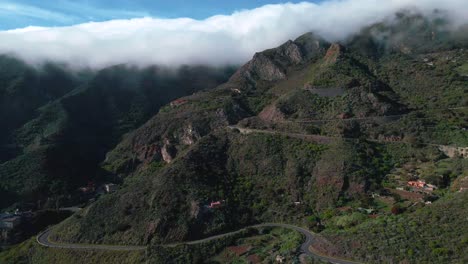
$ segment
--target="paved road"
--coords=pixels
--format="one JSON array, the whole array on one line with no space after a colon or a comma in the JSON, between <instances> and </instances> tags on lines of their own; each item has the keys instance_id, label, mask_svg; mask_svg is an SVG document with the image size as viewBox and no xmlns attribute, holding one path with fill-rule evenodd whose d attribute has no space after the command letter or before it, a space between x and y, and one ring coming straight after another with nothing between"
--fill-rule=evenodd
<instances>
[{"instance_id":1,"label":"paved road","mask_svg":"<svg viewBox=\"0 0 468 264\"><path fill-rule=\"evenodd\" d=\"M184 244L192 245L206 242L239 233L248 228L275 227L280 227L294 230L302 233L305 237L305 242L302 244L300 249L302 254L324 261L339 264L356 264L356 262L320 255L310 249L314 241L314 234L308 230L300 227L287 224L273 223L265 223L244 228L240 230L209 237L204 239L192 241L169 244L165 246L172 247ZM53 248L73 249L94 250L104 250L127 251L132 251L145 250L147 246L137 246L115 245L110 245L70 244L66 244L51 242L49 238L52 230L48 229L37 236L37 241L40 245Z\"/></svg>"},{"instance_id":2,"label":"paved road","mask_svg":"<svg viewBox=\"0 0 468 264\"><path fill-rule=\"evenodd\" d=\"M361 139L356 138L352 138L332 136L312 135L308 134L292 133L280 131L270 130L253 129L240 127L236 125L228 126L228 128L232 130L237 129L240 133L244 134L259 133L263 134L280 135L286 136L288 137L301 139L322 144L329 144L337 140L343 140L355 142ZM391 141L372 139L366 139L367 141L372 142L386 144L397 144L410 145L411 143L403 141ZM443 145L431 143L417 143L421 145L440 147L451 147Z\"/></svg>"},{"instance_id":3,"label":"paved road","mask_svg":"<svg viewBox=\"0 0 468 264\"><path fill-rule=\"evenodd\" d=\"M102 250L125 251L131 251L144 250L148 247L144 246L137 246L115 245L103 245L91 244L93 245L87 244L65 244L61 243L51 242L49 238L50 238L51 230L49 229L37 235L37 242L41 245L47 247L53 248L72 249L96 250Z\"/></svg>"},{"instance_id":4,"label":"paved road","mask_svg":"<svg viewBox=\"0 0 468 264\"><path fill-rule=\"evenodd\" d=\"M303 234L306 238L305 242L302 244L300 249L302 253L313 258L319 259L323 261L332 263L341 264L357 264L358 262L347 260L321 255L311 250L311 247L314 241L314 237L315 235L308 230L300 227L286 224L268 223L265 224L261 224L253 227L280 227L285 228L292 229L299 232Z\"/></svg>"},{"instance_id":5,"label":"paved road","mask_svg":"<svg viewBox=\"0 0 468 264\"><path fill-rule=\"evenodd\" d=\"M395 115L375 116L363 117L353 117L344 119L340 118L320 119L315 119L293 120L289 120L279 121L279 123L315 123L320 124L332 121L344 121L342 122L351 121L357 121L374 120L378 120L380 119L386 121L395 121L414 112L413 112L408 113ZM468 107L454 107L450 108L446 108L430 109L430 111L438 111L457 110L468 109ZM414 117L412 119L416 120L420 120L431 119L429 118L420 118ZM419 110L415 110L416 112ZM423 110L424 112L424 109L420 109Z\"/></svg>"},{"instance_id":6,"label":"paved road","mask_svg":"<svg viewBox=\"0 0 468 264\"><path fill-rule=\"evenodd\" d=\"M58 211L66 211L74 213L78 212L82 210L82 208L78 207L63 207L58 209L60 210Z\"/></svg>"},{"instance_id":7,"label":"paved road","mask_svg":"<svg viewBox=\"0 0 468 264\"><path fill-rule=\"evenodd\" d=\"M308 141L324 144L328 144L338 139L342 139L343 138L336 137L332 137L317 135L303 134L295 133L291 133L279 131L269 130L265 130L255 129L245 128L237 126L228 126L228 128L233 130L235 129L239 130L240 133L245 134L258 133L276 135L282 135L294 138L302 139Z\"/></svg>"}]
</instances>

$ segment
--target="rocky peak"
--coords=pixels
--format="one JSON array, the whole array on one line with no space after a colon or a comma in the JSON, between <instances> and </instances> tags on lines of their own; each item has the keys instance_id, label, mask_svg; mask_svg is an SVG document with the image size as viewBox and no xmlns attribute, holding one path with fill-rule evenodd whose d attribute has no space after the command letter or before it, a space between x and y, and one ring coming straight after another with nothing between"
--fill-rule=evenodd
<instances>
[{"instance_id":1,"label":"rocky peak","mask_svg":"<svg viewBox=\"0 0 468 264\"><path fill-rule=\"evenodd\" d=\"M278 48L277 53L278 56L274 56L276 57L280 57L282 61L282 62L286 62L286 64L292 65L296 65L302 63L304 60L304 58L300 48L296 43L290 40Z\"/></svg>"},{"instance_id":2,"label":"rocky peak","mask_svg":"<svg viewBox=\"0 0 468 264\"><path fill-rule=\"evenodd\" d=\"M277 65L268 57L262 53L257 53L254 57L250 62L240 69L240 74L250 80L254 80L275 81L283 79L287 76L282 69Z\"/></svg>"},{"instance_id":3,"label":"rocky peak","mask_svg":"<svg viewBox=\"0 0 468 264\"><path fill-rule=\"evenodd\" d=\"M309 32L297 38L294 42L298 47L299 45L304 61L308 61L308 60L321 58L330 44L322 38L314 34Z\"/></svg>"},{"instance_id":4,"label":"rocky peak","mask_svg":"<svg viewBox=\"0 0 468 264\"><path fill-rule=\"evenodd\" d=\"M252 60L242 67L233 77L234 78L242 77L252 81L278 81L286 78L286 71L288 67L303 63L305 60L301 47L294 42L290 40L277 48L267 50L255 54Z\"/></svg>"}]
</instances>

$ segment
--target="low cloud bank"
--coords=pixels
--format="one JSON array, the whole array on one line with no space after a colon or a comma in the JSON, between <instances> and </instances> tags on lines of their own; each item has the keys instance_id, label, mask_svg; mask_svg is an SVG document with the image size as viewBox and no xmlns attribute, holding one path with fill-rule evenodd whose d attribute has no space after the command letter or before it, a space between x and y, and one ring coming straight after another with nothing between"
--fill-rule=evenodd
<instances>
[{"instance_id":1,"label":"low cloud bank","mask_svg":"<svg viewBox=\"0 0 468 264\"><path fill-rule=\"evenodd\" d=\"M32 63L51 61L66 63L78 67L100 68L114 64L127 63L142 66L154 64L170 66L178 66L184 64L206 64L215 66L244 63L256 52L279 45L289 39L293 39L306 32L313 31L331 41L345 38L363 27L393 16L400 9L409 9L429 15L436 9L447 11L455 26L468 22L468 11L466 0L329 0L317 4L306 2L295 4L290 3L275 5L267 5L256 9L239 11L232 14L215 16L202 20L194 20L189 18L163 19L149 17L124 20L114 20L96 23L87 23L66 27L45 28L41 27L30 27L0 32L0 53L12 54Z\"/></svg>"}]
</instances>

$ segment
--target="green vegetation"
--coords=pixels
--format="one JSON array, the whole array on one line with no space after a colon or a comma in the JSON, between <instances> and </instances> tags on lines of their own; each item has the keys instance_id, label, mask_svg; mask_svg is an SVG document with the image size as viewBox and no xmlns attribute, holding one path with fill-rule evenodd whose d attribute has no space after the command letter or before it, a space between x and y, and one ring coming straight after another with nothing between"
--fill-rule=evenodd
<instances>
[{"instance_id":1,"label":"green vegetation","mask_svg":"<svg viewBox=\"0 0 468 264\"><path fill-rule=\"evenodd\" d=\"M467 76L468 74L468 63L466 63L457 68L457 70L460 75Z\"/></svg>"},{"instance_id":2,"label":"green vegetation","mask_svg":"<svg viewBox=\"0 0 468 264\"><path fill-rule=\"evenodd\" d=\"M193 245L180 245L173 247L168 247L155 245L150 248L149 253L151 263L248 263L248 260L253 258L262 261L275 262L277 254L283 257L286 262L298 260L298 250L303 241L302 235L298 232L280 228L263 228L257 229L249 228L249 229L217 239Z\"/></svg>"},{"instance_id":3,"label":"green vegetation","mask_svg":"<svg viewBox=\"0 0 468 264\"><path fill-rule=\"evenodd\" d=\"M227 248L223 250L216 256L211 259L211 262L216 263L248 263L249 259L254 258L261 261L276 262L276 256L284 257L283 261L290 262L298 260L298 250L303 241L302 235L298 232L280 228L272 228L274 229L265 228L252 236L238 239ZM241 255L234 253L235 249L242 249L244 248L248 251Z\"/></svg>"},{"instance_id":4,"label":"green vegetation","mask_svg":"<svg viewBox=\"0 0 468 264\"><path fill-rule=\"evenodd\" d=\"M130 251L94 251L84 250L58 249L46 248L36 243L35 238L32 238L4 252L0 252L0 262L3 263L27 264L32 263L42 264L55 263L71 264L86 263L107 263L111 264L116 263L130 264L137 263L143 263L145 259L144 252L140 251L128 252Z\"/></svg>"},{"instance_id":5,"label":"green vegetation","mask_svg":"<svg viewBox=\"0 0 468 264\"><path fill-rule=\"evenodd\" d=\"M433 205L422 208L413 213L383 218L367 222L345 231L327 231L322 234L339 248L344 256L353 257L362 261L371 263L384 262L398 262L402 261L424 263L464 263L468 259L467 250L467 242L466 221L468 192L449 195Z\"/></svg>"},{"instance_id":6,"label":"green vegetation","mask_svg":"<svg viewBox=\"0 0 468 264\"><path fill-rule=\"evenodd\" d=\"M55 65L47 65L40 69L34 69L17 60L1 56L0 61L1 68L0 75L0 122L2 126L0 133L0 189L6 190L0 194L1 208L9 207L13 202L24 203L36 203L40 209L48 198L54 199L55 192L59 191L61 196L73 198L63 202L73 203L77 187L86 185L90 181L97 182L108 180L107 174L100 169L99 163L103 161L107 152L119 142L124 134L138 127L158 111L161 106L174 99L202 89L212 88L226 80L232 72L232 68L216 69L201 66L183 67L174 72L163 68L152 67L145 69L138 69L121 66L112 67L96 72L69 73Z\"/></svg>"},{"instance_id":7,"label":"green vegetation","mask_svg":"<svg viewBox=\"0 0 468 264\"><path fill-rule=\"evenodd\" d=\"M302 200L308 190L304 183L309 181L315 163L319 158L324 146L284 137L256 134L245 136L234 133L221 133L203 138L182 157L169 166L160 167L152 172L145 170L138 174L128 178L124 188L113 194L105 196L81 214L71 218L56 231L57 239L64 241L78 241L90 243L118 243L124 241L129 244L144 244L149 242L178 240L182 238L193 239L238 228L259 221L281 219L290 219L300 211L306 211L308 207L295 208L294 202ZM218 210L207 210L206 205L215 200L225 200L225 205ZM170 204L180 204L176 207L166 206ZM188 231L196 228L199 232ZM120 217L109 217L112 215L120 215ZM263 191L257 192L260 187ZM255 171L257 176L252 176Z\"/></svg>"},{"instance_id":8,"label":"green vegetation","mask_svg":"<svg viewBox=\"0 0 468 264\"><path fill-rule=\"evenodd\" d=\"M464 171L456 161L444 162L445 156L433 144L465 144L465 131L461 129L465 120L464 111L452 110L443 113L436 108L463 107L464 80L461 76L448 74L460 65L442 59L462 51L437 49L430 54L435 66L428 66L423 53L408 54L394 51L391 47L377 48L371 55L356 44L362 40L358 36L345 45L333 45L330 52L314 50L311 59L293 67L291 61L283 55L291 41L275 50L270 50L239 72L226 84L216 89L186 97L187 103L177 107L167 107L143 126L130 134L108 155L104 167L109 173L125 178L123 188L114 194L103 197L85 211L60 226L56 233L58 240L92 243L105 243L154 244L200 238L232 230L255 222L280 221L304 224L315 230L349 230L394 214L410 213L415 210L412 199L405 199L396 194L386 194L386 189L400 186L388 176L409 162L427 162L426 170L417 175L445 188ZM253 127L299 133L318 133L335 137L326 144L314 143L280 134L253 133L244 135L226 127L241 121ZM267 80L278 78L259 68L267 58L293 77L288 88L288 80L273 82ZM345 93L332 97L323 97L303 89L303 84L322 89L343 88ZM284 116L272 121L261 120L257 114L267 107L274 106ZM298 119L326 118L332 120L318 123L312 127L299 124L289 126L280 123L283 118L292 123ZM206 208L213 201L223 201L223 206L215 210ZM400 114L400 117L365 119L369 117ZM351 207L351 212L341 212L336 207ZM371 198L371 193L382 194L383 199ZM171 150L165 157L157 149ZM436 180L440 176L444 179L444 184ZM447 191L437 191L442 197ZM466 51L458 55L464 59ZM303 38L299 45L306 45ZM172 162L167 164L169 154ZM431 100L429 95L438 99Z\"/></svg>"},{"instance_id":9,"label":"green vegetation","mask_svg":"<svg viewBox=\"0 0 468 264\"><path fill-rule=\"evenodd\" d=\"M150 245L154 262L203 262L208 256L220 262L232 257L235 263L245 261L246 256L233 256L223 249L228 245L251 245L256 256L271 261L272 251L294 258L299 238L295 233L279 231L243 238L235 236L197 246L162 247L167 243L198 239L235 230L258 222L289 222L323 233L323 249L328 253L369 262L466 262L466 193L454 193L465 186L467 168L466 158L450 157L440 150L438 145L468 146L467 117L467 80L463 73L468 57L468 42L462 37L466 31L450 34L440 22L402 13L392 25L378 24L368 28L340 44L331 44L311 34L258 54L223 85L186 96L181 104L161 107L174 98L202 89L207 80L201 77L208 73L211 87L225 79L225 72L186 68L180 78L164 77L167 73L114 67L95 74L83 86L43 104L35 116L24 120L13 133L15 146L8 148L11 158L0 165L2 207L16 200L49 200L50 206L60 203L64 195L89 180L112 180L122 185L116 192L100 196L96 201L55 228L51 238L63 242ZM423 180L437 187L410 187L409 180ZM185 88L166 95L172 86ZM220 201L220 207L210 208L210 202ZM36 197L37 193L47 193L46 197Z\"/></svg>"}]
</instances>

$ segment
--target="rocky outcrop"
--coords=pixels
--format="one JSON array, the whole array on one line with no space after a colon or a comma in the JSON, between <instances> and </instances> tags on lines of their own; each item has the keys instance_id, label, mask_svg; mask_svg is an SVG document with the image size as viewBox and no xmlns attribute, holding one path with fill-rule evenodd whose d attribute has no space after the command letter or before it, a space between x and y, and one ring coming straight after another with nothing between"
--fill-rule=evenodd
<instances>
[{"instance_id":1,"label":"rocky outcrop","mask_svg":"<svg viewBox=\"0 0 468 264\"><path fill-rule=\"evenodd\" d=\"M200 203L196 201L191 201L190 204L190 217L194 219L198 218L201 210L200 209Z\"/></svg>"},{"instance_id":2,"label":"rocky outcrop","mask_svg":"<svg viewBox=\"0 0 468 264\"><path fill-rule=\"evenodd\" d=\"M268 50L255 54L252 60L240 69L232 78L233 79L239 78L244 79L244 78L250 81L278 81L286 78L286 72L288 67L301 64L306 61L306 57L302 50L306 50L293 41L289 40L278 48ZM319 44L317 48L321 47Z\"/></svg>"},{"instance_id":3,"label":"rocky outcrop","mask_svg":"<svg viewBox=\"0 0 468 264\"><path fill-rule=\"evenodd\" d=\"M339 44L335 43L331 45L327 51L324 60L325 58L325 62L330 64L334 63L339 59L342 54L344 50L344 47Z\"/></svg>"},{"instance_id":4,"label":"rocky outcrop","mask_svg":"<svg viewBox=\"0 0 468 264\"><path fill-rule=\"evenodd\" d=\"M286 76L285 72L268 57L262 53L258 53L254 56L253 60L246 65L244 71L244 76L249 79L254 80L275 81L280 80L285 78Z\"/></svg>"},{"instance_id":5,"label":"rocky outcrop","mask_svg":"<svg viewBox=\"0 0 468 264\"><path fill-rule=\"evenodd\" d=\"M304 57L299 46L294 42L290 40L284 44L277 49L276 52L275 57L285 63L289 65L296 65L304 62Z\"/></svg>"},{"instance_id":6,"label":"rocky outcrop","mask_svg":"<svg viewBox=\"0 0 468 264\"><path fill-rule=\"evenodd\" d=\"M177 150L173 144L167 139L164 140L164 145L161 150L162 158L166 163L171 163L175 157L177 153Z\"/></svg>"},{"instance_id":7,"label":"rocky outcrop","mask_svg":"<svg viewBox=\"0 0 468 264\"><path fill-rule=\"evenodd\" d=\"M160 160L161 158L161 148L156 144L151 144L149 145L140 146L138 145L134 146L134 151L138 160L144 163L149 163L154 160Z\"/></svg>"},{"instance_id":8,"label":"rocky outcrop","mask_svg":"<svg viewBox=\"0 0 468 264\"><path fill-rule=\"evenodd\" d=\"M447 156L451 158L460 157L467 159L468 159L468 147L464 147L448 146L441 145L440 147L439 145L439 150L441 151Z\"/></svg>"},{"instance_id":9,"label":"rocky outcrop","mask_svg":"<svg viewBox=\"0 0 468 264\"><path fill-rule=\"evenodd\" d=\"M282 121L285 119L284 114L275 106L277 105L271 105L266 107L259 113L258 117L263 121L268 123L271 122L275 122Z\"/></svg>"},{"instance_id":10,"label":"rocky outcrop","mask_svg":"<svg viewBox=\"0 0 468 264\"><path fill-rule=\"evenodd\" d=\"M182 144L189 145L193 145L200 137L199 133L193 128L192 124L190 124L186 126L183 131L183 135L181 136L181 140Z\"/></svg>"},{"instance_id":11,"label":"rocky outcrop","mask_svg":"<svg viewBox=\"0 0 468 264\"><path fill-rule=\"evenodd\" d=\"M389 115L394 115L403 113L407 111L407 107L400 103L398 96L391 90L382 92L377 91L375 92L369 92L372 88L362 86L353 88L347 90L346 98L350 103L351 101L353 106L349 113L353 116L360 118L378 115L380 116Z\"/></svg>"}]
</instances>

